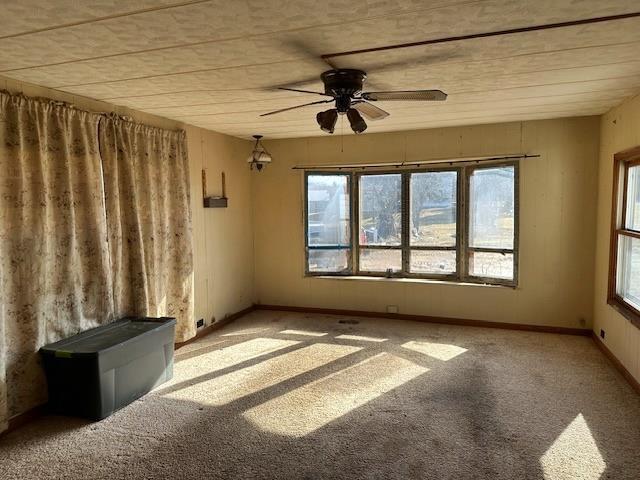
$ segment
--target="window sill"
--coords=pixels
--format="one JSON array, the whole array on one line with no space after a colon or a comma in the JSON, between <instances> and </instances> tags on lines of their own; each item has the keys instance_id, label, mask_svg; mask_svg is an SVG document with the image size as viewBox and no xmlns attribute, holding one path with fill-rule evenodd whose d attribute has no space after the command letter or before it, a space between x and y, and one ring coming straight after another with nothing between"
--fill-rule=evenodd
<instances>
[{"instance_id":1,"label":"window sill","mask_svg":"<svg viewBox=\"0 0 640 480\"><path fill-rule=\"evenodd\" d=\"M632 323L635 327L640 328L640 314L633 309L624 302L615 297L613 298L609 298L607 303L616 311L622 316Z\"/></svg>"},{"instance_id":2,"label":"window sill","mask_svg":"<svg viewBox=\"0 0 640 480\"><path fill-rule=\"evenodd\" d=\"M416 278L382 277L358 275L305 275L305 278L321 279L328 280L355 281L387 282L396 283L422 284L433 285L446 285L472 287L499 288L515 290L519 287L516 285L495 284L475 282L462 282L447 280Z\"/></svg>"}]
</instances>

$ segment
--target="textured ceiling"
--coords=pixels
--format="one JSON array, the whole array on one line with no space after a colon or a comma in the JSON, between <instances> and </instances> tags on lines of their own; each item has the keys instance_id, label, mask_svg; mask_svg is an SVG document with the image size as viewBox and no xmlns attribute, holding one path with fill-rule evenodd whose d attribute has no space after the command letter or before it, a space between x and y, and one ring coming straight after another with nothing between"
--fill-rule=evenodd
<instances>
[{"instance_id":1,"label":"textured ceiling","mask_svg":"<svg viewBox=\"0 0 640 480\"><path fill-rule=\"evenodd\" d=\"M314 106L260 119L259 113L321 99L317 96L274 90L280 84L321 91L319 74L330 67L319 58L325 54L623 14L640 11L638 0L430 0L343 1L339 0L254 1L102 0L24 0L5 4L0 19L0 75L105 101L240 137L258 133L274 138L324 135L317 127L314 114L328 106ZM444 103L379 102L392 116L377 122L369 121L369 132L376 132L493 122L600 114L640 91L640 17L455 41L335 57L330 61L338 67L362 68L369 73L368 89L441 89L450 95Z\"/></svg>"}]
</instances>

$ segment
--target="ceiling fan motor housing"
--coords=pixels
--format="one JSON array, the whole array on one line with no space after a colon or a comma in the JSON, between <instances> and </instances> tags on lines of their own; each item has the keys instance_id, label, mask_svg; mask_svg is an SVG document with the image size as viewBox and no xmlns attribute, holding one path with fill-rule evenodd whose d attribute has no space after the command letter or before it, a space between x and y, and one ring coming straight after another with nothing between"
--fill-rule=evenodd
<instances>
[{"instance_id":1,"label":"ceiling fan motor housing","mask_svg":"<svg viewBox=\"0 0 640 480\"><path fill-rule=\"evenodd\" d=\"M363 85L367 75L364 71L356 69L338 69L326 71L320 75L325 87L325 93L336 97L336 108L341 113L346 113L350 106L350 101L353 96L359 94L363 89Z\"/></svg>"}]
</instances>

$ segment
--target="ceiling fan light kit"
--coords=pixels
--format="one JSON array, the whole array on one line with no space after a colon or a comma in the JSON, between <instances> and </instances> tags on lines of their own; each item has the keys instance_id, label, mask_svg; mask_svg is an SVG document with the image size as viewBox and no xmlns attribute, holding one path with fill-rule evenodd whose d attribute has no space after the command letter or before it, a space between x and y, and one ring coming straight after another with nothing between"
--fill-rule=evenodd
<instances>
[{"instance_id":1,"label":"ceiling fan light kit","mask_svg":"<svg viewBox=\"0 0 640 480\"><path fill-rule=\"evenodd\" d=\"M358 111L354 108L350 108L347 112L347 117L350 123L352 129L357 135L363 132L368 128L366 123Z\"/></svg>"},{"instance_id":2,"label":"ceiling fan light kit","mask_svg":"<svg viewBox=\"0 0 640 480\"><path fill-rule=\"evenodd\" d=\"M260 116L268 116L308 106L330 103L335 103L335 108L320 112L315 117L322 131L330 134L334 133L338 115L346 115L353 131L358 134L363 132L368 128L363 116L374 121L383 119L389 116L389 113L370 102L389 101L445 101L448 95L439 90L417 90L395 91L362 92L367 76L366 72L356 69L333 69L323 72L320 77L324 85L324 93L285 87L278 88L284 90L330 97L326 99L286 108L266 113Z\"/></svg>"},{"instance_id":3,"label":"ceiling fan light kit","mask_svg":"<svg viewBox=\"0 0 640 480\"><path fill-rule=\"evenodd\" d=\"M334 131L336 123L337 123L338 113L336 109L331 109L325 111L319 112L316 116L317 123L320 125L321 130L328 133L332 134Z\"/></svg>"}]
</instances>

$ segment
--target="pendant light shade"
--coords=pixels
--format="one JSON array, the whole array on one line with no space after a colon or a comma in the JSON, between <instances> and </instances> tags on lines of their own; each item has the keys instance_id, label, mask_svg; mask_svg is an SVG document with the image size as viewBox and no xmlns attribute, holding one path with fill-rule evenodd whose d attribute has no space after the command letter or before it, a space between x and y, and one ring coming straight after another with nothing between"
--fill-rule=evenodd
<instances>
[{"instance_id":1,"label":"pendant light shade","mask_svg":"<svg viewBox=\"0 0 640 480\"><path fill-rule=\"evenodd\" d=\"M260 172L264 166L272 161L272 157L271 155L262 144L261 141L262 135L253 135L253 137L256 141L254 148L246 162L250 163L250 167L253 171L254 166Z\"/></svg>"}]
</instances>

